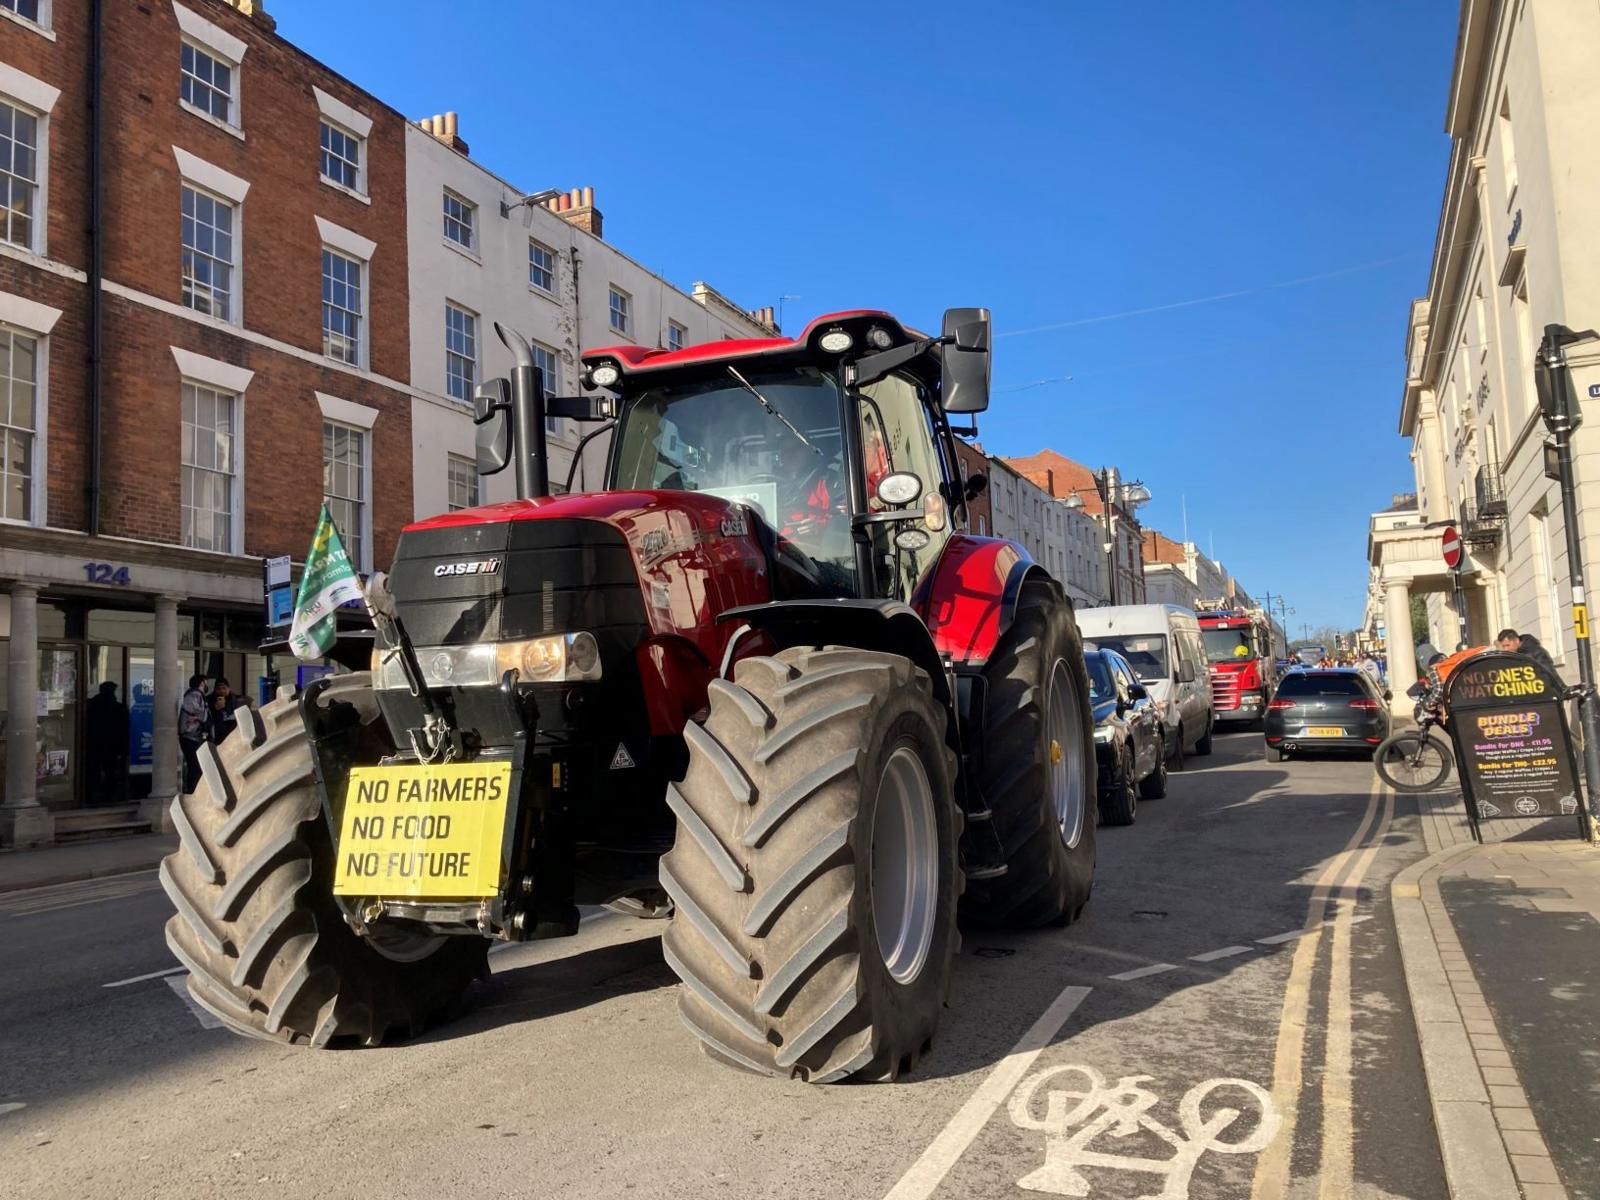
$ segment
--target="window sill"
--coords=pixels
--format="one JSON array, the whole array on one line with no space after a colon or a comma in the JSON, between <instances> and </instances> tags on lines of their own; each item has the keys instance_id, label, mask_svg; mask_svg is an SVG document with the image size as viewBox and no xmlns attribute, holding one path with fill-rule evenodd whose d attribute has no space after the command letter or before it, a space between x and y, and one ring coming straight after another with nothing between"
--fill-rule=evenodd
<instances>
[{"instance_id":1,"label":"window sill","mask_svg":"<svg viewBox=\"0 0 1600 1200\"><path fill-rule=\"evenodd\" d=\"M367 373L367 368L364 361L352 362L324 353L322 357L324 362L332 367L363 373Z\"/></svg>"},{"instance_id":2,"label":"window sill","mask_svg":"<svg viewBox=\"0 0 1600 1200\"><path fill-rule=\"evenodd\" d=\"M319 174L320 182L331 189L342 193L363 204L370 205L371 201L369 196L345 185L325 175Z\"/></svg>"},{"instance_id":3,"label":"window sill","mask_svg":"<svg viewBox=\"0 0 1600 1200\"><path fill-rule=\"evenodd\" d=\"M56 35L54 31L30 19L0 6L0 16L17 24L52 42L56 41Z\"/></svg>"},{"instance_id":4,"label":"window sill","mask_svg":"<svg viewBox=\"0 0 1600 1200\"><path fill-rule=\"evenodd\" d=\"M441 243L447 249L480 266L482 265L481 257L475 252L448 238L441 237Z\"/></svg>"},{"instance_id":5,"label":"window sill","mask_svg":"<svg viewBox=\"0 0 1600 1200\"><path fill-rule=\"evenodd\" d=\"M553 291L542 288L537 285L530 282L528 285L528 291L532 294L559 306L561 302L557 295Z\"/></svg>"},{"instance_id":6,"label":"window sill","mask_svg":"<svg viewBox=\"0 0 1600 1200\"><path fill-rule=\"evenodd\" d=\"M224 330L235 330L243 328L242 320L236 320L231 318L221 318L186 304L180 298L178 304L186 313L203 323L211 325Z\"/></svg>"},{"instance_id":7,"label":"window sill","mask_svg":"<svg viewBox=\"0 0 1600 1200\"><path fill-rule=\"evenodd\" d=\"M242 141L246 141L246 136L242 129L218 118L212 114L180 98L179 103L180 109L194 116L208 124Z\"/></svg>"},{"instance_id":8,"label":"window sill","mask_svg":"<svg viewBox=\"0 0 1600 1200\"><path fill-rule=\"evenodd\" d=\"M608 324L608 330L609 334L622 339L631 344L637 344L637 340L634 335L624 330L620 330L615 327Z\"/></svg>"}]
</instances>

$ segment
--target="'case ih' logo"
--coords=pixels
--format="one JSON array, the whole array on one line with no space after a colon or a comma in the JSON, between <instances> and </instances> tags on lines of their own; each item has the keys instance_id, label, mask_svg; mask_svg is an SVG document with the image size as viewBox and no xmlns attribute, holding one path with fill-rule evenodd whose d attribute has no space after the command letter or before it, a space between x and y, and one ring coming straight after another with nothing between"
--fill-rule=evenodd
<instances>
[{"instance_id":1,"label":"'case ih' logo","mask_svg":"<svg viewBox=\"0 0 1600 1200\"><path fill-rule=\"evenodd\" d=\"M446 577L497 573L500 568L500 561L497 557L489 559L438 564L434 569L434 577Z\"/></svg>"}]
</instances>

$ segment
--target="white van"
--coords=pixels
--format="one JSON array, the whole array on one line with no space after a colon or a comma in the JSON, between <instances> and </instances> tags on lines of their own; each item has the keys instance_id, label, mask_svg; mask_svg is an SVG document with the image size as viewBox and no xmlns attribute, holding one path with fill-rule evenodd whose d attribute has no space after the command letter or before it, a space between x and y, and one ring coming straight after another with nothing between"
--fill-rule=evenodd
<instances>
[{"instance_id":1,"label":"white van","mask_svg":"<svg viewBox=\"0 0 1600 1200\"><path fill-rule=\"evenodd\" d=\"M1084 642L1118 651L1132 666L1154 700L1161 714L1169 759L1180 761L1185 751L1207 756L1212 750L1213 711L1209 667L1195 612L1170 603L1078 609L1075 614Z\"/></svg>"}]
</instances>

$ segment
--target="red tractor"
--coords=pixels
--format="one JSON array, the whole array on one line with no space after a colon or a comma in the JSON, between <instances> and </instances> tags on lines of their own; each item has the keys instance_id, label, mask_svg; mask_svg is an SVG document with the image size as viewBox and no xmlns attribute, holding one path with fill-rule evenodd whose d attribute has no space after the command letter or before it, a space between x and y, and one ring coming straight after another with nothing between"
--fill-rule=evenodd
<instances>
[{"instance_id":1,"label":"red tractor","mask_svg":"<svg viewBox=\"0 0 1600 1200\"><path fill-rule=\"evenodd\" d=\"M829 314L792 339L730 340L667 352L624 345L583 354L585 396L544 397L526 341L501 329L517 368L478 390L479 465L486 474L515 463L520 499L417 521L403 530L390 574L369 583L376 640L341 642L332 655L363 669L329 676L240 719L236 734L203 752L203 786L172 804L180 845L160 871L176 910L166 930L196 1000L239 1033L291 1043L372 1045L417 1031L451 1010L486 969L488 942L573 935L584 903L667 919L662 953L681 980L680 1015L711 1056L760 1072L815 1081L895 1078L929 1048L951 980L958 919L1028 928L1072 921L1089 899L1095 856L1095 762L1087 680L1073 611L1061 588L1015 543L966 533L965 508L986 480L959 476L950 419L988 407L989 313L956 308L929 337L876 310ZM543 429L546 414L596 422L612 433L603 492L549 495Z\"/></svg>"}]
</instances>

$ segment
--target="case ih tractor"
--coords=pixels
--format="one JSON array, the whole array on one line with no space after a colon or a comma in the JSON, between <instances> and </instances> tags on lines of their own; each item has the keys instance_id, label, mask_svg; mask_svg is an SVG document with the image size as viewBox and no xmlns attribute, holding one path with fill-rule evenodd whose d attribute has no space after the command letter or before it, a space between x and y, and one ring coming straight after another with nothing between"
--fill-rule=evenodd
<instances>
[{"instance_id":1,"label":"case ih tractor","mask_svg":"<svg viewBox=\"0 0 1600 1200\"><path fill-rule=\"evenodd\" d=\"M390 574L369 583L377 640L353 644L362 670L329 676L240 718L236 734L203 752L203 785L172 804L180 845L160 873L176 909L166 931L195 999L238 1033L292 1043L374 1045L446 1016L487 968L488 942L574 935L583 903L666 919L662 954L680 979L679 1013L710 1056L760 1072L812 1081L895 1078L929 1048L951 980L958 919L1028 928L1072 921L1090 897L1095 851L1095 758L1081 641L1064 591L1013 542L964 533L966 506L985 480L959 477L950 420L988 406L989 313L956 308L932 338L874 310L826 315L794 339L730 340L667 352L624 345L583 354L585 396L545 398L526 342L502 329L518 366L476 396L480 470L515 467L520 499L422 520L403 530ZM611 436L604 491L550 495L543 432L546 413L601 423Z\"/></svg>"}]
</instances>

